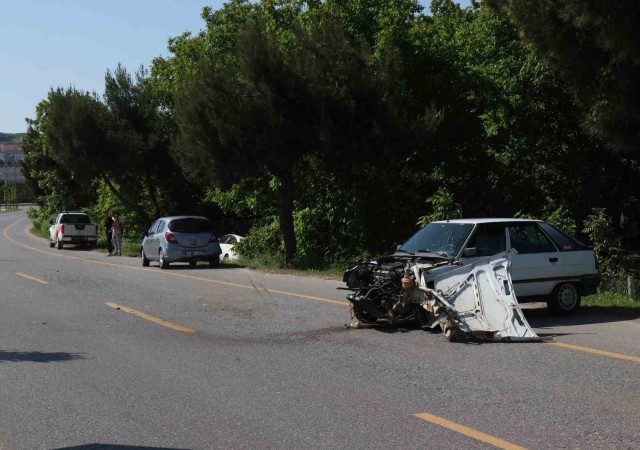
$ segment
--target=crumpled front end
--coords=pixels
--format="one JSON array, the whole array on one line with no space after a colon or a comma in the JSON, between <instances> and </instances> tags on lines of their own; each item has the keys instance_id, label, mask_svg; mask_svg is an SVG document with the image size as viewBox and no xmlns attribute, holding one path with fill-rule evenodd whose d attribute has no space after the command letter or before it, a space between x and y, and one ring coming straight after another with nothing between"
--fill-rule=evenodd
<instances>
[{"instance_id":1,"label":"crumpled front end","mask_svg":"<svg viewBox=\"0 0 640 450\"><path fill-rule=\"evenodd\" d=\"M356 266L345 273L344 281L353 292L346 297L351 303L354 319L353 326L392 326L411 322L428 329L439 325L448 340L517 341L541 341L526 321L515 296L510 275L511 260L509 252L504 252L462 267L456 266L447 261L429 260L390 256Z\"/></svg>"}]
</instances>

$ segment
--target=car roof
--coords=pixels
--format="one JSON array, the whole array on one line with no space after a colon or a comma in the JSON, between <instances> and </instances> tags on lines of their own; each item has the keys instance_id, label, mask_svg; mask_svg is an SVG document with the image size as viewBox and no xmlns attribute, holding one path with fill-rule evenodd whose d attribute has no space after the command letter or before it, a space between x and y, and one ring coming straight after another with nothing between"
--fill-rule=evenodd
<instances>
[{"instance_id":1,"label":"car roof","mask_svg":"<svg viewBox=\"0 0 640 450\"><path fill-rule=\"evenodd\" d=\"M161 217L156 220L159 220L170 221L178 219L189 219L187 218L196 219L201 219L209 221L210 220L205 217L201 216L185 215L179 215L175 216L171 216Z\"/></svg>"},{"instance_id":2,"label":"car roof","mask_svg":"<svg viewBox=\"0 0 640 450\"><path fill-rule=\"evenodd\" d=\"M471 224L497 223L514 222L542 222L541 220L535 219L511 218L467 218L463 219L457 219L436 221L432 223L448 223Z\"/></svg>"}]
</instances>

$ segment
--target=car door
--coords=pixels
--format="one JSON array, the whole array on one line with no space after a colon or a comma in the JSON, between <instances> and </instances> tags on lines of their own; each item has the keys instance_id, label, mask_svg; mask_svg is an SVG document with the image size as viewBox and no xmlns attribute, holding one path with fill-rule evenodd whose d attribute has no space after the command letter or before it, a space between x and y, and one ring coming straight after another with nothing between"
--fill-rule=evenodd
<instances>
[{"instance_id":1,"label":"car door","mask_svg":"<svg viewBox=\"0 0 640 450\"><path fill-rule=\"evenodd\" d=\"M234 249L235 244L237 243L237 239L234 235L230 235L228 240L227 241L227 252L229 256L230 259L235 259L236 255Z\"/></svg>"},{"instance_id":2,"label":"car door","mask_svg":"<svg viewBox=\"0 0 640 450\"><path fill-rule=\"evenodd\" d=\"M464 265L468 264L506 250L507 249L506 240L506 227L505 223L484 223L478 224L472 232L464 247L466 251L459 259L459 262Z\"/></svg>"},{"instance_id":3,"label":"car door","mask_svg":"<svg viewBox=\"0 0 640 450\"><path fill-rule=\"evenodd\" d=\"M144 253L147 258L151 255L151 244L154 232L155 233L156 228L159 221L157 219L149 228L146 233L146 235L143 239L142 245Z\"/></svg>"},{"instance_id":4,"label":"car door","mask_svg":"<svg viewBox=\"0 0 640 450\"><path fill-rule=\"evenodd\" d=\"M511 275L517 298L543 297L550 295L557 282L563 278L563 259L562 254L540 228L537 222L517 222L508 224L507 231L509 242L509 248L518 251L512 257Z\"/></svg>"},{"instance_id":5,"label":"car door","mask_svg":"<svg viewBox=\"0 0 640 450\"><path fill-rule=\"evenodd\" d=\"M152 259L154 260L158 259L158 250L160 242L161 232L164 227L164 220L159 220L149 229L149 235L146 241L145 249L145 253L148 259Z\"/></svg>"}]
</instances>

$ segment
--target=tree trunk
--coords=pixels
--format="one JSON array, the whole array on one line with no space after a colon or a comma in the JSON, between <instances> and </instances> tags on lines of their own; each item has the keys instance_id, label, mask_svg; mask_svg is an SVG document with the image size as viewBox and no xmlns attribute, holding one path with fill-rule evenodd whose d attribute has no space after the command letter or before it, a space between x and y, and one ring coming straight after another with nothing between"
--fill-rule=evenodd
<instances>
[{"instance_id":1,"label":"tree trunk","mask_svg":"<svg viewBox=\"0 0 640 450\"><path fill-rule=\"evenodd\" d=\"M289 172L279 176L281 184L279 193L280 199L279 220L285 246L285 260L288 265L292 261L296 254L296 238L294 228L293 213L294 191L294 184L293 175L290 170Z\"/></svg>"},{"instance_id":2,"label":"tree trunk","mask_svg":"<svg viewBox=\"0 0 640 450\"><path fill-rule=\"evenodd\" d=\"M127 207L134 211L138 216L142 223L148 223L149 221L148 217L143 208L138 204L130 201L117 189L106 175L102 174L101 173L101 177L107 186L121 203L122 205Z\"/></svg>"}]
</instances>

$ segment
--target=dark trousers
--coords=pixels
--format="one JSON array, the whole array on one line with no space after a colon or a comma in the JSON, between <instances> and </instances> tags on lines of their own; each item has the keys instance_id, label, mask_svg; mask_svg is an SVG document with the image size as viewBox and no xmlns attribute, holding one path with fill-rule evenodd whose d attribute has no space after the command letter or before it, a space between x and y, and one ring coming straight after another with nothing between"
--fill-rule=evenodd
<instances>
[{"instance_id":1,"label":"dark trousers","mask_svg":"<svg viewBox=\"0 0 640 450\"><path fill-rule=\"evenodd\" d=\"M114 248L113 249L112 240L112 235L110 231L108 231L106 232L107 244L107 248L109 253L112 253Z\"/></svg>"}]
</instances>

